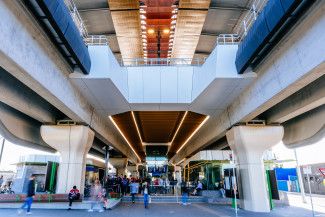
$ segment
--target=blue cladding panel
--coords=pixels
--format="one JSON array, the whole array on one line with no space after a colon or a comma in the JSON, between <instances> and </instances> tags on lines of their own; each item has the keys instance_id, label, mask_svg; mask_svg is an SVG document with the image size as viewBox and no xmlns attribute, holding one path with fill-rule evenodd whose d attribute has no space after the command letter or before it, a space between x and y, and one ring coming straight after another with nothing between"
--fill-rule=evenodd
<instances>
[{"instance_id":1,"label":"blue cladding panel","mask_svg":"<svg viewBox=\"0 0 325 217\"><path fill-rule=\"evenodd\" d=\"M284 10L285 11L289 10L289 8L296 2L294 1L299 1L299 2L302 0L281 0L282 6Z\"/></svg>"},{"instance_id":2,"label":"blue cladding panel","mask_svg":"<svg viewBox=\"0 0 325 217\"><path fill-rule=\"evenodd\" d=\"M242 69L249 60L253 57L254 53L264 41L268 34L269 34L269 30L266 23L265 17L263 11L248 32L245 38L239 46L240 53L236 57L236 67L238 71L241 71Z\"/></svg>"},{"instance_id":3,"label":"blue cladding panel","mask_svg":"<svg viewBox=\"0 0 325 217\"><path fill-rule=\"evenodd\" d=\"M53 15L58 6L59 6L60 2L59 0L58 1L54 0L43 0L44 3L51 14Z\"/></svg>"},{"instance_id":4,"label":"blue cladding panel","mask_svg":"<svg viewBox=\"0 0 325 217\"><path fill-rule=\"evenodd\" d=\"M281 0L271 0L273 1L269 1L268 3L265 7L264 12L269 16L264 17L266 18L267 25L269 30L272 31L274 28L279 22L284 15L285 12L284 11L281 2ZM273 14L270 17L269 15Z\"/></svg>"},{"instance_id":5,"label":"blue cladding panel","mask_svg":"<svg viewBox=\"0 0 325 217\"><path fill-rule=\"evenodd\" d=\"M69 46L72 50L80 64L79 66L85 74L88 74L90 70L91 62L88 50L81 36L79 31L74 23L69 11L65 4L63 0L43 0L44 4L47 8L54 21L61 32L61 33L65 38Z\"/></svg>"},{"instance_id":6,"label":"blue cladding panel","mask_svg":"<svg viewBox=\"0 0 325 217\"><path fill-rule=\"evenodd\" d=\"M246 36L240 44L237 52L235 64L238 72L241 73L250 65L254 58L267 42L266 40L270 37L270 32L274 30L276 26L280 24L280 22L291 10L293 8L300 4L303 0L270 0L262 11L253 25L249 30Z\"/></svg>"},{"instance_id":7,"label":"blue cladding panel","mask_svg":"<svg viewBox=\"0 0 325 217\"><path fill-rule=\"evenodd\" d=\"M60 29L62 33L65 33L67 29L69 22L68 16L66 16L67 12L68 14L69 12L65 5L61 2L55 11L55 12L56 13L52 14L53 18L57 23L57 24Z\"/></svg>"}]
</instances>

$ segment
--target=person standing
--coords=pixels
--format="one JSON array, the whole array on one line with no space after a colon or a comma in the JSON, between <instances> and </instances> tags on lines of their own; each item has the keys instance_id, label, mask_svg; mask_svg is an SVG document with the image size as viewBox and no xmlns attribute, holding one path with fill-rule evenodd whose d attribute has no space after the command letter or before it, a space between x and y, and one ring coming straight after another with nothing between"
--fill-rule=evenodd
<instances>
[{"instance_id":1,"label":"person standing","mask_svg":"<svg viewBox=\"0 0 325 217\"><path fill-rule=\"evenodd\" d=\"M68 197L69 201L69 206L68 210L71 210L72 203L74 200L78 200L80 197L80 193L76 186L72 186L74 187L70 190Z\"/></svg>"},{"instance_id":2,"label":"person standing","mask_svg":"<svg viewBox=\"0 0 325 217\"><path fill-rule=\"evenodd\" d=\"M126 174L122 180L121 184L122 186L121 185L122 192L122 196L125 196L126 195L129 183L129 179L128 181Z\"/></svg>"},{"instance_id":3,"label":"person standing","mask_svg":"<svg viewBox=\"0 0 325 217\"><path fill-rule=\"evenodd\" d=\"M28 186L26 199L24 203L18 211L18 214L20 214L22 213L24 208L27 207L27 213L25 214L29 215L32 214L30 210L31 210L31 206L33 202L33 199L35 195L35 176L33 175L31 175L29 179L29 181Z\"/></svg>"}]
</instances>

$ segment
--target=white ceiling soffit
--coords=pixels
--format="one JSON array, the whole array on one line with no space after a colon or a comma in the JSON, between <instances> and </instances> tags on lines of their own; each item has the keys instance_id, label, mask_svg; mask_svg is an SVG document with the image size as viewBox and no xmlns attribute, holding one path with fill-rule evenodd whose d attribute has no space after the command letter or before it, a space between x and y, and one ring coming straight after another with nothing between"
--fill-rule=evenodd
<instances>
[{"instance_id":1,"label":"white ceiling soffit","mask_svg":"<svg viewBox=\"0 0 325 217\"><path fill-rule=\"evenodd\" d=\"M141 30L139 8L139 0L108 0L109 7L111 12L112 18L114 25L118 42L123 60L131 58L143 58L143 52L141 36Z\"/></svg>"},{"instance_id":2,"label":"white ceiling soffit","mask_svg":"<svg viewBox=\"0 0 325 217\"><path fill-rule=\"evenodd\" d=\"M208 11L209 6L211 0L181 0L179 3L179 8L177 18L175 33L174 42L172 50L172 57L175 58L189 58L189 59L193 58L200 36Z\"/></svg>"}]
</instances>

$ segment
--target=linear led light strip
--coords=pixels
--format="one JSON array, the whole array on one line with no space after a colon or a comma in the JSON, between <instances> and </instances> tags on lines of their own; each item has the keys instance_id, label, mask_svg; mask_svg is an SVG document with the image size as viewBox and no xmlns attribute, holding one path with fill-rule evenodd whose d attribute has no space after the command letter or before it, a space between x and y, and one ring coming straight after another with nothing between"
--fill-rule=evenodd
<instances>
[{"instance_id":1,"label":"linear led light strip","mask_svg":"<svg viewBox=\"0 0 325 217\"><path fill-rule=\"evenodd\" d=\"M138 135L140 139L141 143L143 143L143 141L141 137L140 131L139 130L138 125L136 121L135 116L133 111L131 111L132 117L135 124Z\"/></svg>"},{"instance_id":2,"label":"linear led light strip","mask_svg":"<svg viewBox=\"0 0 325 217\"><path fill-rule=\"evenodd\" d=\"M114 120L110 115L109 118L117 129L124 139L135 154L140 161L141 161L141 159L133 148L130 143L125 136L118 126Z\"/></svg>"},{"instance_id":3,"label":"linear led light strip","mask_svg":"<svg viewBox=\"0 0 325 217\"><path fill-rule=\"evenodd\" d=\"M178 132L184 121L186 116L187 116L188 112L189 111L186 111L182 118L182 119L173 137L171 142L170 143L170 148Z\"/></svg>"},{"instance_id":4,"label":"linear led light strip","mask_svg":"<svg viewBox=\"0 0 325 217\"><path fill-rule=\"evenodd\" d=\"M179 152L187 143L195 134L204 124L209 118L211 116L207 116L204 120L193 132L188 138L177 151L176 153L180 153Z\"/></svg>"}]
</instances>

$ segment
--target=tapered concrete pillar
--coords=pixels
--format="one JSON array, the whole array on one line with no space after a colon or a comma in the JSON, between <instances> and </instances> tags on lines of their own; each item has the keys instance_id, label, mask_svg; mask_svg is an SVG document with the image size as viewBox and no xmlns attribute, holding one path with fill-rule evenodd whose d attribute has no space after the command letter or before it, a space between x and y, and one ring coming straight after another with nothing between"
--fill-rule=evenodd
<instances>
[{"instance_id":1,"label":"tapered concrete pillar","mask_svg":"<svg viewBox=\"0 0 325 217\"><path fill-rule=\"evenodd\" d=\"M109 161L111 165L115 168L117 172L116 172L118 176L123 175L123 176L127 174L125 172L127 165L127 158L110 158Z\"/></svg>"},{"instance_id":2,"label":"tapered concrete pillar","mask_svg":"<svg viewBox=\"0 0 325 217\"><path fill-rule=\"evenodd\" d=\"M255 212L270 212L270 207L267 189L266 179L263 158L264 151L270 148L278 143L282 140L284 131L282 126L237 126L230 129L226 134L228 142L236 157L239 168L242 192L242 202L241 204L243 209Z\"/></svg>"},{"instance_id":3,"label":"tapered concrete pillar","mask_svg":"<svg viewBox=\"0 0 325 217\"><path fill-rule=\"evenodd\" d=\"M86 160L86 156L88 152L92 145L94 137L94 133L89 127L83 126L71 126L49 125L43 125L41 128L41 135L43 139L47 144L55 149L60 153L61 157L57 178L56 193L67 193L75 184L83 194L84 189L85 179Z\"/></svg>"}]
</instances>

